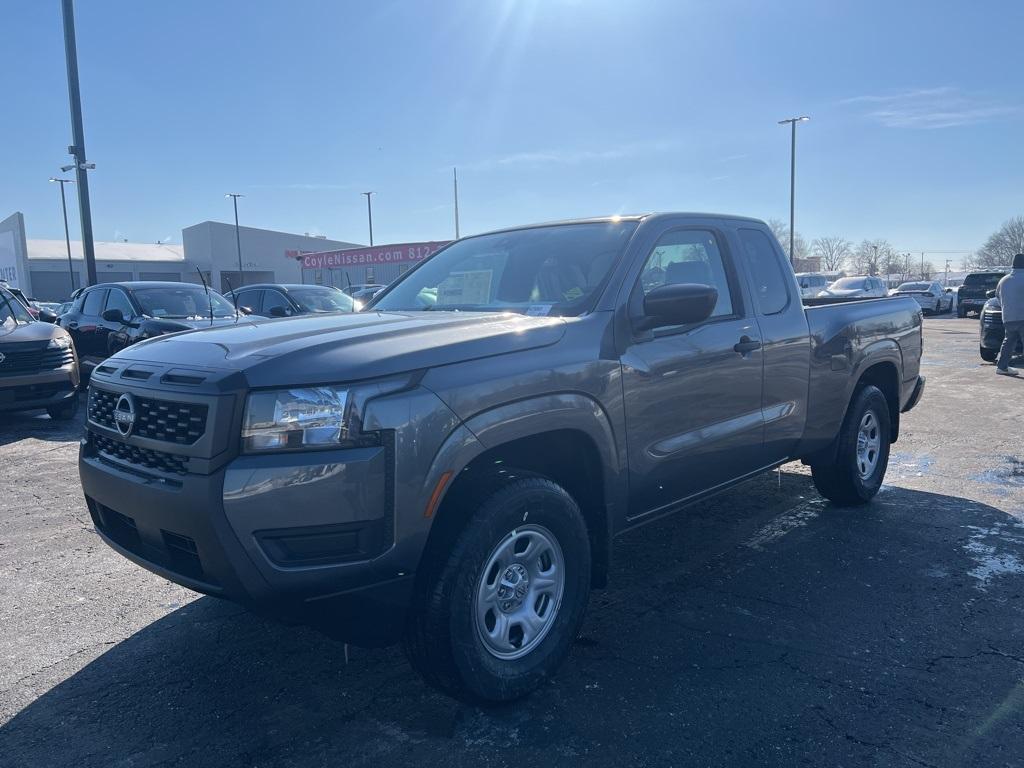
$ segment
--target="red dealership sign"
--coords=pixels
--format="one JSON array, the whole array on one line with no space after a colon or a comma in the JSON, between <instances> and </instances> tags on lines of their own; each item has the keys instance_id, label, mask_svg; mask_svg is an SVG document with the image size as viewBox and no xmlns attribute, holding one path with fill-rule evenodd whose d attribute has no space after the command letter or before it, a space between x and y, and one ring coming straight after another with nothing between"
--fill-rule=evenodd
<instances>
[{"instance_id":1,"label":"red dealership sign","mask_svg":"<svg viewBox=\"0 0 1024 768\"><path fill-rule=\"evenodd\" d=\"M297 254L289 253L301 259L303 268L318 269L398 263L420 262L451 241L426 242L394 244L370 247Z\"/></svg>"}]
</instances>

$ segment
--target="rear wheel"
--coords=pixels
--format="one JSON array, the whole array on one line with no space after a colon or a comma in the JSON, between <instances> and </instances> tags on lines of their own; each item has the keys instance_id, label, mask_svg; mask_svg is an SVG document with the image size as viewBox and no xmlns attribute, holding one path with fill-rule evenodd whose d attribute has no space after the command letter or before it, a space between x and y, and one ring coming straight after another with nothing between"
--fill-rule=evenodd
<instances>
[{"instance_id":1,"label":"rear wheel","mask_svg":"<svg viewBox=\"0 0 1024 768\"><path fill-rule=\"evenodd\" d=\"M452 545L443 547L432 562L425 562L405 641L405 651L411 663L430 684L451 695L472 702L504 702L525 696L544 682L565 660L583 617L589 595L591 555L586 525L577 504L562 487L544 478L532 477L508 482L466 499L471 511Z\"/></svg>"},{"instance_id":2,"label":"rear wheel","mask_svg":"<svg viewBox=\"0 0 1024 768\"><path fill-rule=\"evenodd\" d=\"M870 501L881 487L889 459L891 428L888 403L882 392L874 385L865 385L855 393L840 431L835 462L830 464L812 464L812 477L819 492L829 500L841 506L859 505Z\"/></svg>"},{"instance_id":3,"label":"rear wheel","mask_svg":"<svg viewBox=\"0 0 1024 768\"><path fill-rule=\"evenodd\" d=\"M990 349L980 346L979 349L980 356L984 362L994 362L998 359L999 350Z\"/></svg>"},{"instance_id":4,"label":"rear wheel","mask_svg":"<svg viewBox=\"0 0 1024 768\"><path fill-rule=\"evenodd\" d=\"M957 311L957 317L960 319L966 318L967 312L966 314L966 310L962 307L958 306Z\"/></svg>"}]
</instances>

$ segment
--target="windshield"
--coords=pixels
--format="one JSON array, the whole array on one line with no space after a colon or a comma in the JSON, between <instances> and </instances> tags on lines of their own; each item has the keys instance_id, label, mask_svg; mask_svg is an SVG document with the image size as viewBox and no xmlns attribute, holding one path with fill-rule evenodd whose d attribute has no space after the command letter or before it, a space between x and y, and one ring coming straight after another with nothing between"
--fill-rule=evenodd
<instances>
[{"instance_id":1,"label":"windshield","mask_svg":"<svg viewBox=\"0 0 1024 768\"><path fill-rule=\"evenodd\" d=\"M931 283L919 282L914 282L910 283L905 283L900 285L896 290L900 292L918 292L929 291L931 287Z\"/></svg>"},{"instance_id":2,"label":"windshield","mask_svg":"<svg viewBox=\"0 0 1024 768\"><path fill-rule=\"evenodd\" d=\"M354 312L354 300L339 289L327 287L309 287L307 288L292 288L288 290L288 294L304 311L316 313L327 312Z\"/></svg>"},{"instance_id":3,"label":"windshield","mask_svg":"<svg viewBox=\"0 0 1024 768\"><path fill-rule=\"evenodd\" d=\"M0 290L0 333L6 333L12 331L15 327L21 323L33 322L33 318L21 302L16 299L11 293L5 290Z\"/></svg>"},{"instance_id":4,"label":"windshield","mask_svg":"<svg viewBox=\"0 0 1024 768\"><path fill-rule=\"evenodd\" d=\"M853 289L864 289L866 286L866 278L849 277L847 278L842 278L834 282L830 287L830 289L842 289L846 290Z\"/></svg>"},{"instance_id":5,"label":"windshield","mask_svg":"<svg viewBox=\"0 0 1024 768\"><path fill-rule=\"evenodd\" d=\"M166 286L136 289L132 292L142 308L144 314L156 318L179 319L201 319L210 317L210 304L213 303L213 317L234 317L234 308L226 299L213 291L209 291L209 302L205 290L201 287L180 286Z\"/></svg>"},{"instance_id":6,"label":"windshield","mask_svg":"<svg viewBox=\"0 0 1024 768\"><path fill-rule=\"evenodd\" d=\"M573 316L589 311L600 287L637 226L637 222L606 222L549 226L498 233L464 239L437 253L398 281L371 306L376 310L414 311L419 310L513 311L542 316Z\"/></svg>"},{"instance_id":7,"label":"windshield","mask_svg":"<svg viewBox=\"0 0 1024 768\"><path fill-rule=\"evenodd\" d=\"M963 284L967 286L979 287L983 287L987 289L991 289L995 288L1000 280L1005 275L1002 273L987 273L985 274L971 274L966 277Z\"/></svg>"}]
</instances>

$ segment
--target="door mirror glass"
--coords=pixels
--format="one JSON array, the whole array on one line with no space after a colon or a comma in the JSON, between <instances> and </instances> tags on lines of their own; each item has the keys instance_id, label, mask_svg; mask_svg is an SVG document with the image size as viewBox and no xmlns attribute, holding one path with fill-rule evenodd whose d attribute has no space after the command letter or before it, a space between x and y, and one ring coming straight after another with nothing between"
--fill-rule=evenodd
<instances>
[{"instance_id":1,"label":"door mirror glass","mask_svg":"<svg viewBox=\"0 0 1024 768\"><path fill-rule=\"evenodd\" d=\"M102 315L103 320L114 323L124 324L126 321L122 312L121 309L116 308L112 308L104 311Z\"/></svg>"},{"instance_id":2,"label":"door mirror glass","mask_svg":"<svg viewBox=\"0 0 1024 768\"><path fill-rule=\"evenodd\" d=\"M290 314L284 306L280 305L271 306L268 314L272 317L286 317Z\"/></svg>"},{"instance_id":3,"label":"door mirror glass","mask_svg":"<svg viewBox=\"0 0 1024 768\"><path fill-rule=\"evenodd\" d=\"M660 327L699 323L709 318L713 313L719 297L718 291L715 287L705 284L673 283L656 287L650 290L644 298L644 317L641 323L642 329L647 330Z\"/></svg>"}]
</instances>

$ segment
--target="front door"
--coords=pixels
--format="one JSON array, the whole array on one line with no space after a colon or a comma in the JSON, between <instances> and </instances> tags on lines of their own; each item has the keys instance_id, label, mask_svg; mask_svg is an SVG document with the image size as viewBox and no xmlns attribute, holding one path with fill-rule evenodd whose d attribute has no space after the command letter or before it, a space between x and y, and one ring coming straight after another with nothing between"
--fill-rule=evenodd
<instances>
[{"instance_id":1,"label":"front door","mask_svg":"<svg viewBox=\"0 0 1024 768\"><path fill-rule=\"evenodd\" d=\"M631 311L642 306L642 296L657 286L670 283L700 283L715 286L720 294L711 318L694 326L680 326L635 333L621 356L630 478L630 518L670 509L677 502L764 467L762 399L762 358L759 327L747 306L737 271L720 234L711 230L683 228L664 232L648 256L630 301Z\"/></svg>"}]
</instances>

